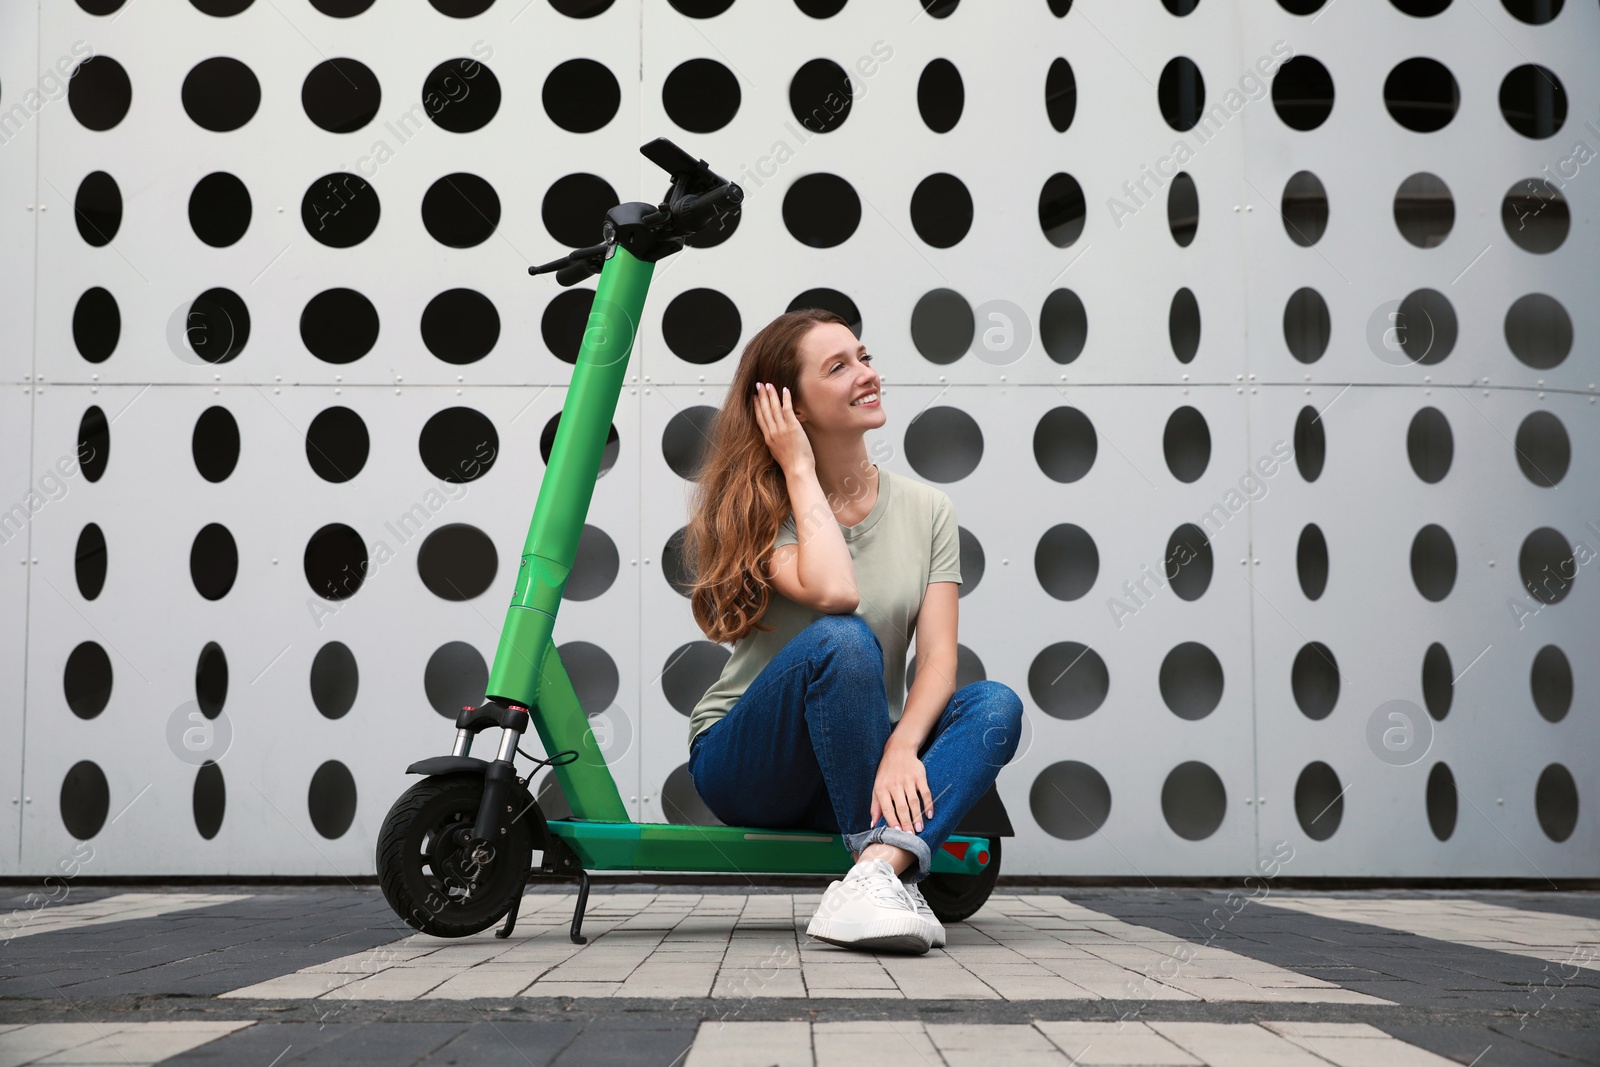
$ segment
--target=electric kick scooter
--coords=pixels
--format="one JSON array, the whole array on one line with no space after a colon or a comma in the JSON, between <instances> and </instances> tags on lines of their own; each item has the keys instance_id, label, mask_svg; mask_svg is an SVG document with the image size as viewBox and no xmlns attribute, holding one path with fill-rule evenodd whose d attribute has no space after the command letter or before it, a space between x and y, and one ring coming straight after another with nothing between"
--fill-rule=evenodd
<instances>
[{"instance_id":1,"label":"electric kick scooter","mask_svg":"<svg viewBox=\"0 0 1600 1067\"><path fill-rule=\"evenodd\" d=\"M555 271L557 283L567 287L598 271L597 288L529 529L482 705L460 711L452 753L412 763L407 772L427 776L400 795L384 820L377 844L376 865L382 891L395 912L414 929L445 938L472 935L504 919L497 937L511 935L526 884L532 879L576 879L579 891L569 933L573 943L587 943L580 930L589 891L588 870L842 875L853 861L839 833L632 822L552 640L553 627L587 514L654 266L708 224L737 214L743 191L664 138L641 147L641 153L672 175L663 203L625 202L607 211L602 242L529 270L530 275ZM931 908L945 923L965 919L985 903L999 875L1002 837L1014 833L997 793L990 789L936 854L922 889ZM539 766L550 766L573 814L569 819L547 820L529 790ZM495 755L487 760L469 754L477 734L492 727L501 730ZM531 723L548 758L534 758L518 748ZM523 777L514 764L519 753L536 765Z\"/></svg>"}]
</instances>

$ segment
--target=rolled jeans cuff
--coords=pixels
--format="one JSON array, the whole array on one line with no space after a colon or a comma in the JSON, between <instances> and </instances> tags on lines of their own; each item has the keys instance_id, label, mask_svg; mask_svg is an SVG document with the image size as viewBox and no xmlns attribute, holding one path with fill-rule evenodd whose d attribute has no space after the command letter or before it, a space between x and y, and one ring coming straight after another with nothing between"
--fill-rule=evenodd
<instances>
[{"instance_id":1,"label":"rolled jeans cuff","mask_svg":"<svg viewBox=\"0 0 1600 1067\"><path fill-rule=\"evenodd\" d=\"M868 831L843 835L844 843L852 854L858 854L871 844L880 842L902 848L912 853L916 858L917 863L915 869L909 869L900 875L902 882L917 883L927 877L931 868L931 852L926 842L913 833L891 827L885 823L881 823Z\"/></svg>"}]
</instances>

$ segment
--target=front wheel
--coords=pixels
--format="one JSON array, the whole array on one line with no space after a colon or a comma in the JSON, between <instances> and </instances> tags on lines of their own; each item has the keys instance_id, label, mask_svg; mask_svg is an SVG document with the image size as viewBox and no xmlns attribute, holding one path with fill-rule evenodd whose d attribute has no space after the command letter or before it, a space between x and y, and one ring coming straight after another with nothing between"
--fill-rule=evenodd
<instances>
[{"instance_id":1,"label":"front wheel","mask_svg":"<svg viewBox=\"0 0 1600 1067\"><path fill-rule=\"evenodd\" d=\"M930 873L918 886L929 906L941 923L950 923L964 920L978 911L988 899L997 881L1001 862L1001 838L992 836L988 842L989 862L978 874Z\"/></svg>"},{"instance_id":2,"label":"front wheel","mask_svg":"<svg viewBox=\"0 0 1600 1067\"><path fill-rule=\"evenodd\" d=\"M532 863L532 833L525 817L516 817L497 846L483 845L475 849L469 844L485 783L476 775L452 774L428 777L413 785L397 799L385 819L378 842L376 862L380 887L395 913L415 929L439 937L462 937L485 930L505 914L525 887Z\"/></svg>"}]
</instances>

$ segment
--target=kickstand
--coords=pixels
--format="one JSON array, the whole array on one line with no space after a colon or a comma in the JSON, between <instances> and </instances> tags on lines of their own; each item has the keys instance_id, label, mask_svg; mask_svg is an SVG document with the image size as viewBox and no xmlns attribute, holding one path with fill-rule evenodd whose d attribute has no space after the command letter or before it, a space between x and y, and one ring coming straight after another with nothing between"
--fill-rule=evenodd
<instances>
[{"instance_id":1,"label":"kickstand","mask_svg":"<svg viewBox=\"0 0 1600 1067\"><path fill-rule=\"evenodd\" d=\"M525 889L525 884L512 898L509 909L506 914L504 923L494 936L500 939L508 938L513 931L518 917L520 906Z\"/></svg>"},{"instance_id":2,"label":"kickstand","mask_svg":"<svg viewBox=\"0 0 1600 1067\"><path fill-rule=\"evenodd\" d=\"M576 944L586 944L588 940L586 936L580 934L580 929L583 918L590 886L590 881L586 871L579 867L576 873L579 883L579 890L575 909L570 929L570 940Z\"/></svg>"}]
</instances>

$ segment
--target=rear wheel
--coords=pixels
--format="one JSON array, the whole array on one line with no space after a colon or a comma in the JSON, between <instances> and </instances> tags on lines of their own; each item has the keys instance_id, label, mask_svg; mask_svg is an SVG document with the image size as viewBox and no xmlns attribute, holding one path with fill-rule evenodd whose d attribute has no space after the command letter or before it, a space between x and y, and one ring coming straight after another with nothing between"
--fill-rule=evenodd
<instances>
[{"instance_id":1,"label":"rear wheel","mask_svg":"<svg viewBox=\"0 0 1600 1067\"><path fill-rule=\"evenodd\" d=\"M1001 863L1001 838L992 836L988 841L989 862L982 871L976 874L930 873L922 882L919 887L930 908L942 923L958 922L966 919L978 911L988 899L997 881Z\"/></svg>"},{"instance_id":2,"label":"rear wheel","mask_svg":"<svg viewBox=\"0 0 1600 1067\"><path fill-rule=\"evenodd\" d=\"M484 930L501 918L524 889L532 864L532 833L525 818L517 817L497 846L471 847L470 840L485 783L480 776L455 774L428 777L412 786L398 798L384 821L377 847L377 872L382 891L396 914L416 930L440 937L462 937Z\"/></svg>"}]
</instances>

